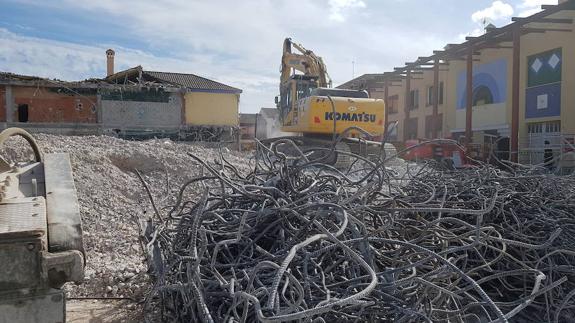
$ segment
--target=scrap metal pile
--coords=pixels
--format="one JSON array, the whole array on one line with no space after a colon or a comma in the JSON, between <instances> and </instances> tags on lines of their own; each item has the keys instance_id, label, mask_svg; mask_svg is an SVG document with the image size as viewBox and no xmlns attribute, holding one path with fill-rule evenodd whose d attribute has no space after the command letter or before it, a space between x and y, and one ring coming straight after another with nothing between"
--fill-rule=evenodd
<instances>
[{"instance_id":1,"label":"scrap metal pile","mask_svg":"<svg viewBox=\"0 0 575 323\"><path fill-rule=\"evenodd\" d=\"M155 204L156 215L146 232L150 266L155 284L148 298L147 309L169 322L274 322L297 321L305 322L378 321L409 322L563 322L575 320L575 178L546 175L539 169L510 165L506 171L482 164L463 170L448 170L433 162L404 169L387 167L392 156L374 162L346 152L355 161L347 170L338 170L317 160L309 160L310 153L298 151L288 140L281 140L268 147L260 146L254 158L253 172L242 175L222 156L214 163L190 155L190 164L201 164L207 172L182 186L175 204L165 209Z\"/></svg>"}]
</instances>

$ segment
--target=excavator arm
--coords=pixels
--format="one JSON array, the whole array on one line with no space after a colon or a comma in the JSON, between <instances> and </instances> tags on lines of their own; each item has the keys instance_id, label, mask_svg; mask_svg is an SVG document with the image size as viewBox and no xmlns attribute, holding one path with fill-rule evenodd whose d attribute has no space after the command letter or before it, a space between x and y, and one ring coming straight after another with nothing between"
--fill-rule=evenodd
<instances>
[{"instance_id":1,"label":"excavator arm","mask_svg":"<svg viewBox=\"0 0 575 323\"><path fill-rule=\"evenodd\" d=\"M310 95L312 90L316 88L330 88L332 85L326 66L321 57L316 55L299 44L292 42L291 38L285 38L283 46L283 52L281 64L280 92L280 96L276 98L276 104L280 112L280 118L283 124L288 114L293 111L294 115L290 118L296 117L295 106L297 101L302 98Z\"/></svg>"},{"instance_id":2,"label":"excavator arm","mask_svg":"<svg viewBox=\"0 0 575 323\"><path fill-rule=\"evenodd\" d=\"M283 50L281 76L281 83L286 83L296 71L303 73L303 75L316 78L318 83L318 87L332 87L332 81L328 74L326 66L322 58L314 54L313 51L305 49L302 45L292 42L291 38L286 38L284 41ZM293 53L292 48L298 51L300 53Z\"/></svg>"}]
</instances>

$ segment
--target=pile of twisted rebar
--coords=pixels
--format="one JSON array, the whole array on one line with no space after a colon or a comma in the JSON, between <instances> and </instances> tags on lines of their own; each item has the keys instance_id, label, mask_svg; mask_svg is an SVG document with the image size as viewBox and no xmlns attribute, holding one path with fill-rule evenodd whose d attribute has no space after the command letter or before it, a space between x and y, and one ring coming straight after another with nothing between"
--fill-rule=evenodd
<instances>
[{"instance_id":1,"label":"pile of twisted rebar","mask_svg":"<svg viewBox=\"0 0 575 323\"><path fill-rule=\"evenodd\" d=\"M253 172L244 175L222 157L213 163L191 155L191 163L202 165L207 173L181 186L175 204L166 209L156 207L158 217L147 228L150 270L154 283L146 306L167 322L377 322L567 322L575 319L575 178L549 175L536 168L509 164L502 169L479 163L466 169L451 170L431 161L402 169L387 167L393 156L382 157L374 161L344 151L353 161L347 169L339 170L308 156L319 156L299 149L287 140L281 140L268 147L260 144L253 160ZM317 148L329 154L335 149Z\"/></svg>"}]
</instances>

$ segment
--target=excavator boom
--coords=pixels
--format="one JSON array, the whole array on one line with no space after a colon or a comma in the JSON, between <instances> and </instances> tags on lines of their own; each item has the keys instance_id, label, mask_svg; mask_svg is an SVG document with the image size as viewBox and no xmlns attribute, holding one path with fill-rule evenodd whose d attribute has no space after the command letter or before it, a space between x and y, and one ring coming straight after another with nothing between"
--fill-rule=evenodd
<instances>
[{"instance_id":1,"label":"excavator boom","mask_svg":"<svg viewBox=\"0 0 575 323\"><path fill-rule=\"evenodd\" d=\"M303 73L303 75L316 78L317 83L317 87L332 87L332 82L322 58L316 55L312 51L305 48L300 44L295 43L289 38L285 38L283 47L281 83L287 82L296 71ZM299 53L293 53L292 48L297 50Z\"/></svg>"}]
</instances>

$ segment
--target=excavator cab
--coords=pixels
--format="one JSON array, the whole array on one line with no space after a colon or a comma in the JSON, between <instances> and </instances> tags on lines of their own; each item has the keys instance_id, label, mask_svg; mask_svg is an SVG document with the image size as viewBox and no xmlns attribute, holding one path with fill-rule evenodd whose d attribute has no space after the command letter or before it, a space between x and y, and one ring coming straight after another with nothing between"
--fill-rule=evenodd
<instances>
[{"instance_id":1,"label":"excavator cab","mask_svg":"<svg viewBox=\"0 0 575 323\"><path fill-rule=\"evenodd\" d=\"M301 75L293 75L289 80L281 85L280 96L276 98L276 104L280 111L280 117L283 121L288 113L294 109L298 101L299 100L311 96L314 90L318 88L317 78Z\"/></svg>"}]
</instances>

